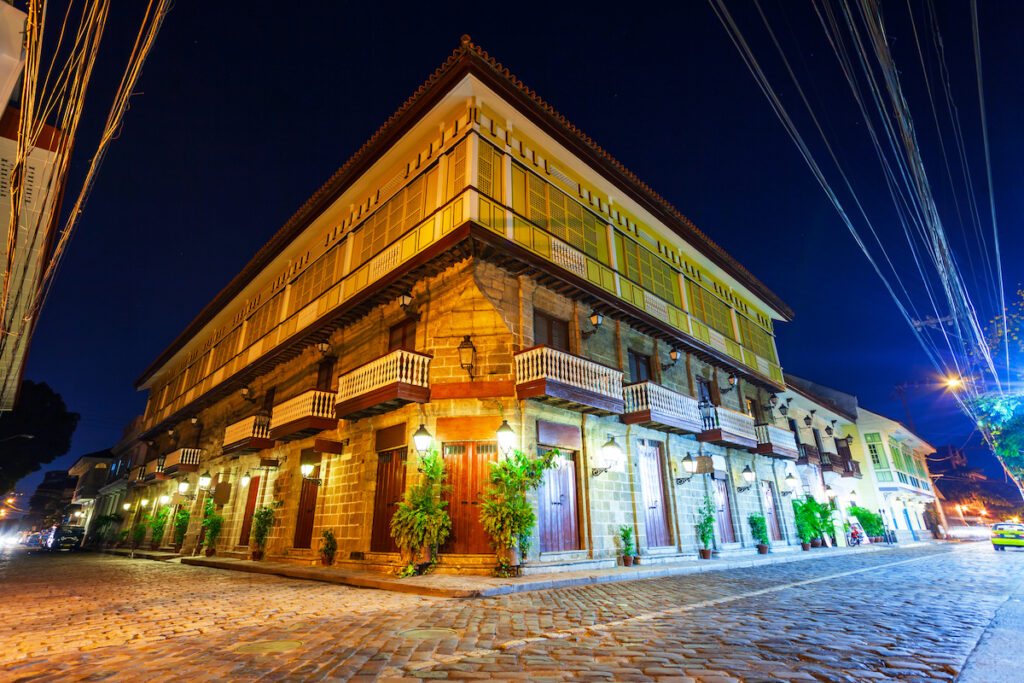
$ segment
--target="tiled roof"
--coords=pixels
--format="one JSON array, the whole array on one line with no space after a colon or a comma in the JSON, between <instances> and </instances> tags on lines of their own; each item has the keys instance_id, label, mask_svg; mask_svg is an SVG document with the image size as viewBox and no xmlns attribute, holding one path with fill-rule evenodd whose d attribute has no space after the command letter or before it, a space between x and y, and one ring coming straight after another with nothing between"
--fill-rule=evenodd
<instances>
[{"instance_id":1,"label":"tiled roof","mask_svg":"<svg viewBox=\"0 0 1024 683\"><path fill-rule=\"evenodd\" d=\"M391 141L402 135L446 92L442 86L469 71L489 77L492 85L506 85L503 91L540 110L539 124L561 134L562 142L576 143L573 147L602 164L612 172L604 174L614 182L625 183L632 196L665 221L667 225L788 319L793 318L793 312L782 300L701 231L685 216L598 145L470 39L469 35L462 35L459 45L448 58L328 180L304 203L231 281L200 313L135 382L137 387L143 384L234 297L286 246L295 238L368 167L386 150Z\"/></svg>"}]
</instances>

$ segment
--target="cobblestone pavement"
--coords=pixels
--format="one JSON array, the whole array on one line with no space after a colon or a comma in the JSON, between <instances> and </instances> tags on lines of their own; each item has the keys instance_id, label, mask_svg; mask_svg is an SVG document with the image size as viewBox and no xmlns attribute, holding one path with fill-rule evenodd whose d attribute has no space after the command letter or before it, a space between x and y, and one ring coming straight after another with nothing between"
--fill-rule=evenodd
<instances>
[{"instance_id":1,"label":"cobblestone pavement","mask_svg":"<svg viewBox=\"0 0 1024 683\"><path fill-rule=\"evenodd\" d=\"M167 563L97 555L0 554L0 681L113 680L358 680L483 679L487 680L794 681L952 680L999 607L1018 586L1024 567L1024 553L994 553L986 543L966 546L930 546L745 569L545 591L474 600L432 598ZM398 634L409 628L444 628L453 632L425 640ZM252 645L285 651L248 653L237 648Z\"/></svg>"}]
</instances>

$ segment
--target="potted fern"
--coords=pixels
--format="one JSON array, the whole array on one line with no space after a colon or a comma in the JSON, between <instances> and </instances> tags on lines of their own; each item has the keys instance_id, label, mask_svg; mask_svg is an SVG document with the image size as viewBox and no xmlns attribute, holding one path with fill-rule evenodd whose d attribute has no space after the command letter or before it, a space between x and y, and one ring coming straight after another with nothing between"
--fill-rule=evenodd
<instances>
[{"instance_id":1,"label":"potted fern","mask_svg":"<svg viewBox=\"0 0 1024 683\"><path fill-rule=\"evenodd\" d=\"M150 544L152 550L157 550L161 544L170 512L169 508L165 506L155 511L154 515L147 515L146 518L151 531Z\"/></svg>"},{"instance_id":2,"label":"potted fern","mask_svg":"<svg viewBox=\"0 0 1024 683\"><path fill-rule=\"evenodd\" d=\"M178 509L173 518L173 528L174 548L176 553L180 553L184 542L190 520L190 512L183 507Z\"/></svg>"},{"instance_id":3,"label":"potted fern","mask_svg":"<svg viewBox=\"0 0 1024 683\"><path fill-rule=\"evenodd\" d=\"M145 539L147 531L147 526L142 522L137 522L132 530L133 546L135 548L141 546Z\"/></svg>"},{"instance_id":4,"label":"potted fern","mask_svg":"<svg viewBox=\"0 0 1024 683\"><path fill-rule=\"evenodd\" d=\"M702 546L699 550L700 559L710 560L712 552L711 548L714 538L715 512L715 508L709 496L705 494L704 501L698 512L698 520L695 526L698 539Z\"/></svg>"},{"instance_id":5,"label":"potted fern","mask_svg":"<svg viewBox=\"0 0 1024 683\"><path fill-rule=\"evenodd\" d=\"M337 541L332 529L327 528L322 530L322 537L319 549L321 556L321 561L323 565L328 566L332 565L337 551Z\"/></svg>"},{"instance_id":6,"label":"potted fern","mask_svg":"<svg viewBox=\"0 0 1024 683\"><path fill-rule=\"evenodd\" d=\"M633 539L633 535L634 531L632 527L627 525L619 526L618 534L622 545L623 562L623 566L628 567L633 565L635 549Z\"/></svg>"},{"instance_id":7,"label":"potted fern","mask_svg":"<svg viewBox=\"0 0 1024 683\"><path fill-rule=\"evenodd\" d=\"M263 558L265 551L265 547L271 530L275 522L275 511L282 505L281 501L275 501L274 503L260 508L253 513L252 524L250 539L252 547L251 552L252 559L258 561Z\"/></svg>"},{"instance_id":8,"label":"potted fern","mask_svg":"<svg viewBox=\"0 0 1024 683\"><path fill-rule=\"evenodd\" d=\"M764 516L760 514L750 514L748 520L752 535L757 544L757 549L759 554L767 554L769 549L769 543L766 520Z\"/></svg>"},{"instance_id":9,"label":"potted fern","mask_svg":"<svg viewBox=\"0 0 1024 683\"><path fill-rule=\"evenodd\" d=\"M402 575L416 574L420 568L431 563L438 547L444 543L450 534L451 520L445 508L447 502L440 499L445 488L446 471L443 459L435 449L420 457L418 469L420 474L418 482L408 489L404 499L399 503L390 523L391 534L400 550L404 566Z\"/></svg>"},{"instance_id":10,"label":"potted fern","mask_svg":"<svg viewBox=\"0 0 1024 683\"><path fill-rule=\"evenodd\" d=\"M798 537L800 538L802 550L807 551L811 550L811 542L815 539L817 532L817 516L815 511L808 503L808 499L802 502L794 499L793 504Z\"/></svg>"},{"instance_id":11,"label":"potted fern","mask_svg":"<svg viewBox=\"0 0 1024 683\"><path fill-rule=\"evenodd\" d=\"M489 487L482 496L480 515L481 524L490 537L498 558L499 570L508 572L506 568L517 567L521 564L520 538L531 533L536 523L536 514L526 498L527 493L539 487L543 478L543 472L553 466L554 459L559 453L553 449L536 458L529 458L522 451L514 450L509 456L490 464Z\"/></svg>"},{"instance_id":12,"label":"potted fern","mask_svg":"<svg viewBox=\"0 0 1024 683\"><path fill-rule=\"evenodd\" d=\"M205 502L202 526L205 531L205 553L208 557L214 555L216 550L216 542L221 532L224 520L223 516L216 513L213 500L209 499Z\"/></svg>"}]
</instances>

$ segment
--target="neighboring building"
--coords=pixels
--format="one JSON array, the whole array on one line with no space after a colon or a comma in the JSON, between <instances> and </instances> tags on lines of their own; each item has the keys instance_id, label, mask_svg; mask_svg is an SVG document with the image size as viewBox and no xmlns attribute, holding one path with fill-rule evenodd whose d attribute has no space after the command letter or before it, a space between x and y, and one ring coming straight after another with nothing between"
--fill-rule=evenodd
<instances>
[{"instance_id":1,"label":"neighboring building","mask_svg":"<svg viewBox=\"0 0 1024 683\"><path fill-rule=\"evenodd\" d=\"M947 445L928 455L927 463L933 488L940 501L945 516L949 523L948 532L957 538L990 538L990 525L995 522L1019 519L1024 505L1024 496L1014 480L1006 475L999 461L991 451L976 449L970 461L964 450Z\"/></svg>"},{"instance_id":2,"label":"neighboring building","mask_svg":"<svg viewBox=\"0 0 1024 683\"><path fill-rule=\"evenodd\" d=\"M139 438L144 418L140 415L134 418L124 429L121 440L110 451L113 460L106 480L98 490L93 517L114 514L120 516L122 520L121 525L112 527L110 535L113 538L113 532L130 526L130 515L122 508L129 498L131 483L129 476L132 471L145 463L148 451L148 445Z\"/></svg>"},{"instance_id":3,"label":"neighboring building","mask_svg":"<svg viewBox=\"0 0 1024 683\"><path fill-rule=\"evenodd\" d=\"M747 519L754 512L768 515L777 548L795 542L792 511L781 485L798 449L785 424L770 424L771 395L784 389L773 333L774 322L791 318L791 309L695 226L466 39L445 64L274 236L137 380L149 397L140 439L155 443L146 461L134 466L132 500L169 498L194 513L186 550L196 545L201 507L210 495L226 519L218 545L219 554L246 554L253 511L275 499L284 502L266 552L269 559L314 562L321 529L334 529L343 566L382 567L398 561L387 527L395 505L418 472L410 438L422 423L448 464L453 534L442 550L440 571L490 571L495 561L475 505L497 451L495 431L507 419L525 452L558 447L563 454L534 499L540 521L529 559L579 566L608 566L616 562L618 526L634 526L643 562L666 561L695 550L696 509L708 493L720 509L716 545L721 552L755 552ZM184 479L195 493L198 474L209 471L213 482L193 500L174 493ZM682 468L687 455L698 460L701 473L689 479ZM613 438L623 457L604 459L602 446Z\"/></svg>"},{"instance_id":4,"label":"neighboring building","mask_svg":"<svg viewBox=\"0 0 1024 683\"><path fill-rule=\"evenodd\" d=\"M109 449L81 456L68 470L68 474L77 477L77 483L72 499L72 504L78 506L73 523L86 527L87 533L94 517L95 506L101 487L105 485L109 479L114 458L112 452Z\"/></svg>"},{"instance_id":5,"label":"neighboring building","mask_svg":"<svg viewBox=\"0 0 1024 683\"><path fill-rule=\"evenodd\" d=\"M881 513L889 528L895 531L900 541L931 538L932 534L925 522L925 510L930 507L944 529L949 529L940 506L934 505L936 498L930 482L927 461L928 456L935 449L901 423L860 407L857 423L851 432L854 438L851 448L853 456L865 465L865 485L858 488L858 505Z\"/></svg>"}]
</instances>

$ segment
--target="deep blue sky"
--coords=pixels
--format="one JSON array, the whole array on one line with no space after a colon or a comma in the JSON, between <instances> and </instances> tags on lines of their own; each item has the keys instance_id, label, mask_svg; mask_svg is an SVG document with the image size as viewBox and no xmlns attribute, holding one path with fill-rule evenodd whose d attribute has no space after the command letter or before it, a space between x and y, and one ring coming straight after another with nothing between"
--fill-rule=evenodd
<instances>
[{"instance_id":1,"label":"deep blue sky","mask_svg":"<svg viewBox=\"0 0 1024 683\"><path fill-rule=\"evenodd\" d=\"M167 17L117 141L113 144L36 332L25 377L51 384L82 417L71 452L45 469L64 467L80 455L114 445L124 425L144 408L144 395L133 390L133 380L288 218L445 59L465 33L671 202L792 306L797 318L776 328L785 369L858 395L862 405L902 420L903 406L891 396L894 383L932 380L926 357L786 135L706 2L687 2L665 15L619 5L614 13L547 3L533 12L516 5L516 19L481 9L414 14L375 3L316 3L297 10L283 3L245 5L179 2ZM1022 2L981 2L981 27L996 199L1006 255L1022 254L1021 131ZM810 97L823 111L837 150L848 161L882 230L897 248L901 238L849 98L807 6L766 2L769 14L794 55ZM105 114L138 19L129 3L116 3L90 95L75 179ZM944 2L942 24L973 161L981 160L966 4ZM938 389L911 389L911 408L920 433L935 444L964 442L972 428ZM922 94L902 2L889 4L896 53L910 96ZM771 54L747 3L730 3L767 63ZM790 107L798 108L778 67L769 72ZM1024 279L1018 258L1005 257L1008 283ZM917 107L925 146L929 109ZM42 473L24 480L18 488L33 489Z\"/></svg>"}]
</instances>

